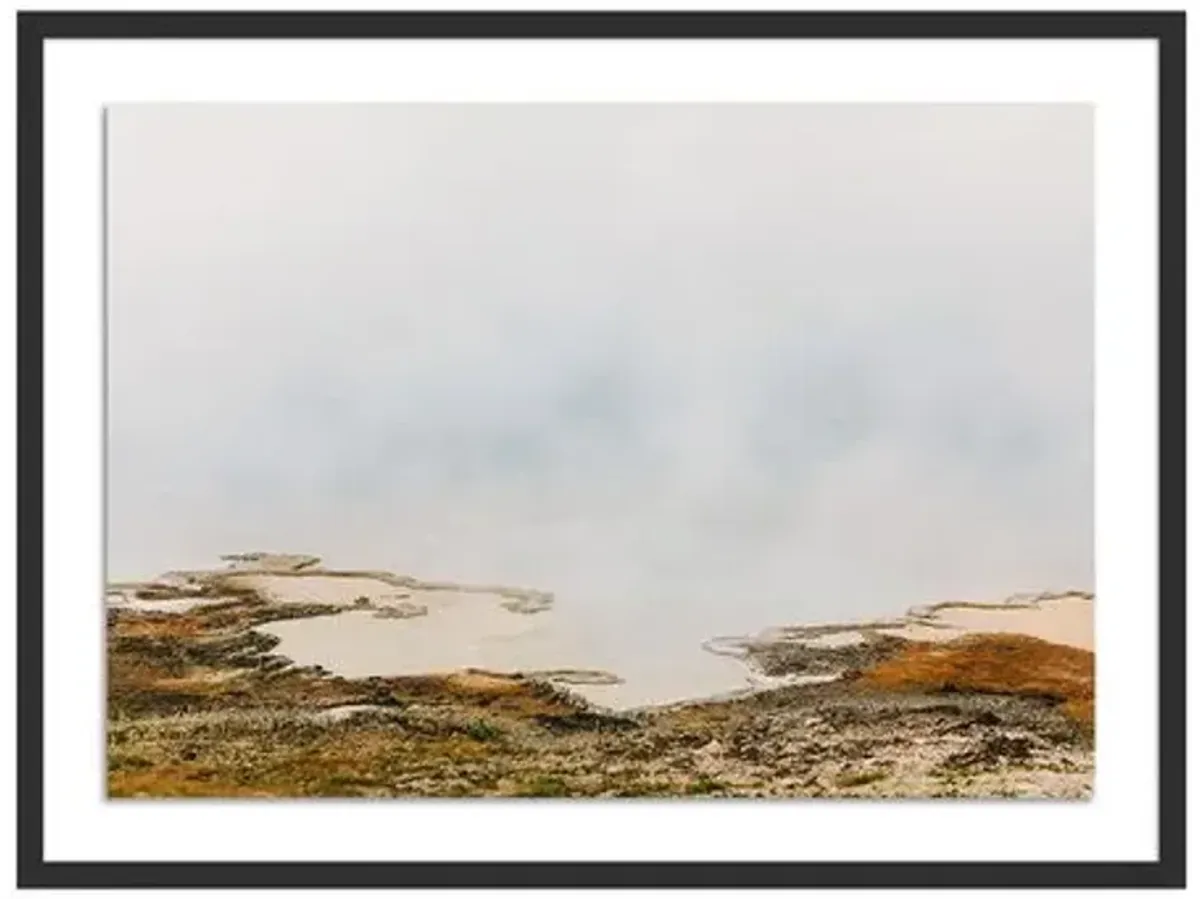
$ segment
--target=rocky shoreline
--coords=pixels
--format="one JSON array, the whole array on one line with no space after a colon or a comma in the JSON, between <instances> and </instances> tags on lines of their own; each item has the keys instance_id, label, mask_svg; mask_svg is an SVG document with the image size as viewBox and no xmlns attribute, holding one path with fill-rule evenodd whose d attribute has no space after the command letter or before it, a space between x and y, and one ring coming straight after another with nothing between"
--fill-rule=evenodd
<instances>
[{"instance_id":1,"label":"rocky shoreline","mask_svg":"<svg viewBox=\"0 0 1200 899\"><path fill-rule=\"evenodd\" d=\"M741 659L762 681L739 695L615 713L582 699L574 686L611 683L620 672L562 669L508 673L474 670L416 676L348 678L277 655L278 639L258 629L271 622L364 610L354 590L370 579L385 585L365 600L377 615L393 608L400 617L438 591L489 593L511 604L510 613L535 615L550 608L554 597L542 591L429 582L387 572L329 571L315 557L250 553L228 558L226 569L173 573L146 583L110 585L108 601L108 789L113 797L199 796L998 797L1088 798L1093 787L1092 651L1019 631L1033 614L1074 639L1093 598L1081 592L1015 598L1005 603L951 603L919 609L893 621L782 628L755 636L715 639L705 649ZM326 587L322 603L278 598L278 578L310 578ZM994 633L964 629L964 611L1001 617ZM1060 620L1069 615L1077 631L1062 631Z\"/></svg>"}]
</instances>

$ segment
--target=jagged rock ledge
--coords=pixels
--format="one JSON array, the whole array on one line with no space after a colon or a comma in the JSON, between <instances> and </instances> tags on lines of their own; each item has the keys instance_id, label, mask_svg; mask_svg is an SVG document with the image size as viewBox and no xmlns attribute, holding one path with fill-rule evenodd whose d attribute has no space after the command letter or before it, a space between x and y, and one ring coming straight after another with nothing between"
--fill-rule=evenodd
<instances>
[{"instance_id":1,"label":"jagged rock ledge","mask_svg":"<svg viewBox=\"0 0 1200 899\"><path fill-rule=\"evenodd\" d=\"M265 601L319 603L348 608L375 608L380 618L416 617L429 611L420 603L411 601L414 594L458 593L497 596L501 608L517 614L535 614L549 610L555 601L552 593L517 586L468 584L448 581L432 581L380 569L339 569L323 567L319 556L256 551L223 555L224 568L169 571L148 581L110 583L105 591L112 606L152 608L144 603L164 603L156 608L160 611L184 610L199 602L217 602L252 594ZM295 579L295 587L287 586L286 579Z\"/></svg>"},{"instance_id":2,"label":"jagged rock ledge","mask_svg":"<svg viewBox=\"0 0 1200 899\"><path fill-rule=\"evenodd\" d=\"M1092 652L1023 634L1030 623L1090 621L1092 595L1075 593L1016 598L1000 604L941 603L886 622L777 628L754 637L710 641L709 651L740 656L777 689L618 714L591 707L572 687L615 682L607 672L553 669L513 674L472 669L416 676L347 678L273 654L278 641L257 629L265 622L362 610L362 572L322 571L316 558L241 554L226 568L110 588L108 623L108 783L110 796L832 796L1084 798L1091 795L1094 760L1091 740ZM385 573L365 602L383 617L413 615L440 590L460 587ZM282 578L335 592L336 604L313 603L305 592L279 599ZM513 598L550 595L502 587ZM1010 633L977 633L983 623Z\"/></svg>"},{"instance_id":3,"label":"jagged rock ledge","mask_svg":"<svg viewBox=\"0 0 1200 899\"><path fill-rule=\"evenodd\" d=\"M898 618L829 624L778 626L750 636L713 638L703 644L706 652L738 658L765 678L793 675L836 675L870 666L894 655L907 643L941 643L977 634L1008 634L1021 635L1090 651L1093 644L1092 615L1093 593L1080 590L1031 594L1018 594L996 603L953 601L917 606Z\"/></svg>"}]
</instances>

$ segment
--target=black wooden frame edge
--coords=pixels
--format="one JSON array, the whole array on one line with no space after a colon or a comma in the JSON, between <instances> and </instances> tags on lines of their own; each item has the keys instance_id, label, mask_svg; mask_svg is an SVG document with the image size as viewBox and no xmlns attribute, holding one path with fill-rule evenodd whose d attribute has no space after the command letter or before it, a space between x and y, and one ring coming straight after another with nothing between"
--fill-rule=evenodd
<instances>
[{"instance_id":1,"label":"black wooden frame edge","mask_svg":"<svg viewBox=\"0 0 1200 899\"><path fill-rule=\"evenodd\" d=\"M1172 885L1186 885L1186 711L1186 578L1187 560L1186 537L1186 315L1186 21L1182 14L1159 35L1159 467L1159 641L1160 663L1159 704L1159 862L1173 873Z\"/></svg>"},{"instance_id":2,"label":"black wooden frame edge","mask_svg":"<svg viewBox=\"0 0 1200 899\"><path fill-rule=\"evenodd\" d=\"M1167 11L1059 12L861 12L720 11L702 12L639 11L544 11L273 12L54 12L18 13L46 38L229 38L454 38L458 39L547 38L714 38L816 38L951 38L1155 38L1183 28L1184 13Z\"/></svg>"},{"instance_id":3,"label":"black wooden frame edge","mask_svg":"<svg viewBox=\"0 0 1200 899\"><path fill-rule=\"evenodd\" d=\"M18 439L17 708L18 712L17 879L19 887L568 887L853 887L1183 887L1186 875L1185 634L1185 323L1185 176L1186 57L1184 12L1003 12L853 13L742 12L407 12L403 13L109 12L19 12L17 17L18 67ZM1159 46L1160 404L1160 675L1159 858L1157 862L922 862L902 863L716 862L373 862L293 863L271 862L46 862L43 856L42 560L43 540L43 311L43 41L53 38L436 38L452 38L1152 38Z\"/></svg>"},{"instance_id":4,"label":"black wooden frame edge","mask_svg":"<svg viewBox=\"0 0 1200 899\"><path fill-rule=\"evenodd\" d=\"M683 888L706 889L748 888L763 889L798 888L1158 888L1183 886L1161 862L1039 863L1009 862L843 862L464 862L213 862L44 862L18 882L22 888L348 888Z\"/></svg>"}]
</instances>

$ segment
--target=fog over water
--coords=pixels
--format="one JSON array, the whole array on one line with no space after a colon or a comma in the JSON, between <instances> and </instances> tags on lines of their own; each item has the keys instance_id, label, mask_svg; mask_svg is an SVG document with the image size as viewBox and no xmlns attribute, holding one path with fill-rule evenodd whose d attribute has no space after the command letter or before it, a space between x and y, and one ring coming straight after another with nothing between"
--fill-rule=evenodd
<instances>
[{"instance_id":1,"label":"fog over water","mask_svg":"<svg viewBox=\"0 0 1200 899\"><path fill-rule=\"evenodd\" d=\"M213 563L218 553L261 549L315 553L332 565L384 568L431 578L523 585L555 591L562 625L638 658L666 659L710 635L903 611L913 603L1092 585L1092 120L1088 106L527 105L265 106L147 105L109 108L109 577L132 577Z\"/></svg>"}]
</instances>

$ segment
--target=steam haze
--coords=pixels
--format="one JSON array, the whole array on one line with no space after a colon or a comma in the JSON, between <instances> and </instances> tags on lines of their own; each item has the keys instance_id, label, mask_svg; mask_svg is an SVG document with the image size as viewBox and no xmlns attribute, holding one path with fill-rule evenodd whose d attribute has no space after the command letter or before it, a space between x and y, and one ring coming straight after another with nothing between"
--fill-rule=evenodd
<instances>
[{"instance_id":1,"label":"steam haze","mask_svg":"<svg viewBox=\"0 0 1200 899\"><path fill-rule=\"evenodd\" d=\"M595 627L654 637L681 620L697 635L900 612L913 603L1092 585L1092 111L1085 106L576 105L117 106L108 110L109 577L212 564L218 553L259 549L318 553L331 565L382 567L426 577L538 586Z\"/></svg>"}]
</instances>

